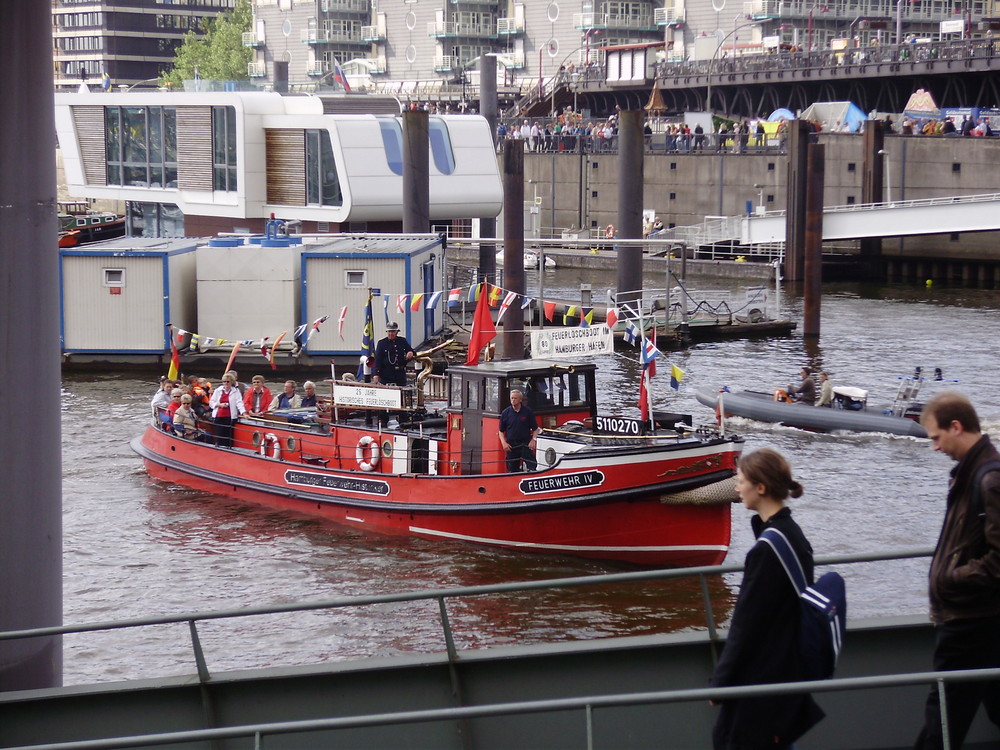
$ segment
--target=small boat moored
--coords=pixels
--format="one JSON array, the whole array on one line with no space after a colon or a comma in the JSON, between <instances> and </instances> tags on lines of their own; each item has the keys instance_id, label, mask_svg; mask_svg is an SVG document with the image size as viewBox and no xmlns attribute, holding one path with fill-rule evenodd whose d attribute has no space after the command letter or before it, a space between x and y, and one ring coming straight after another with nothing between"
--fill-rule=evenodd
<instances>
[{"instance_id":1,"label":"small boat moored","mask_svg":"<svg viewBox=\"0 0 1000 750\"><path fill-rule=\"evenodd\" d=\"M344 380L329 381L329 395L317 408L282 411L236 421L233 448L215 446L209 424L200 425L201 439L184 439L155 417L133 445L152 477L260 503L324 516L339 523L388 532L645 565L682 566L721 564L728 550L736 464L743 440L706 429L692 430L685 415L659 415L655 429L635 420L598 414L594 364L547 360L498 361L452 367L443 375L432 374L427 359L414 387L381 386ZM541 428L536 447L537 471L509 474L498 435L499 418L513 388L522 387ZM379 411L394 411L399 419L379 428Z\"/></svg>"}]
</instances>

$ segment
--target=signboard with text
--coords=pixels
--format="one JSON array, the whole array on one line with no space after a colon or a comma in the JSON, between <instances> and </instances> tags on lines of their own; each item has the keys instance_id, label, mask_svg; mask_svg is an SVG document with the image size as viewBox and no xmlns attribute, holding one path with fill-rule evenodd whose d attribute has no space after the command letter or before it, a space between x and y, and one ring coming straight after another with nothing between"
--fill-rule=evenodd
<instances>
[{"instance_id":1,"label":"signboard with text","mask_svg":"<svg viewBox=\"0 0 1000 750\"><path fill-rule=\"evenodd\" d=\"M531 331L531 358L557 359L562 358L576 358L593 355L613 353L613 333L605 323L588 327L566 328L551 328Z\"/></svg>"},{"instance_id":2,"label":"signboard with text","mask_svg":"<svg viewBox=\"0 0 1000 750\"><path fill-rule=\"evenodd\" d=\"M402 408L402 390L397 388L359 385L354 386L350 385L335 384L333 390L334 404L339 407L345 406L361 408L392 409L398 410Z\"/></svg>"}]
</instances>

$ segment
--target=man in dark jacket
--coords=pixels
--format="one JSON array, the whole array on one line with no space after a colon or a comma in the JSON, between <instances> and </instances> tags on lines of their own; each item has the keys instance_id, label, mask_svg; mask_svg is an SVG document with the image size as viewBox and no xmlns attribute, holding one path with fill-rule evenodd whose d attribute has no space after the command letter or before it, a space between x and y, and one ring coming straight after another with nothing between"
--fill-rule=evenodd
<instances>
[{"instance_id":1,"label":"man in dark jacket","mask_svg":"<svg viewBox=\"0 0 1000 750\"><path fill-rule=\"evenodd\" d=\"M944 522L930 567L929 580L930 615L936 630L934 665L936 671L987 668L1000 668L1000 454L981 430L976 410L964 395L947 391L932 399L923 409L921 420L934 448L958 462L952 470ZM985 705L989 718L1000 727L1000 682L949 682L946 686L947 712L951 748L960 749L981 702ZM915 745L918 750L943 747L939 694L936 685L931 691L926 704L925 725Z\"/></svg>"}]
</instances>

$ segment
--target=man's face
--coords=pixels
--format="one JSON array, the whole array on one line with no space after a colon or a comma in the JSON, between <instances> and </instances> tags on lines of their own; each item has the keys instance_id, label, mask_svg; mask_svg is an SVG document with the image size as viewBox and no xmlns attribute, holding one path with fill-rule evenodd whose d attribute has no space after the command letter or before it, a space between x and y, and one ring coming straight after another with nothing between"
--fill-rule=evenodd
<instances>
[{"instance_id":1,"label":"man's face","mask_svg":"<svg viewBox=\"0 0 1000 750\"><path fill-rule=\"evenodd\" d=\"M287 381L284 386L284 393L287 395L292 395L295 390L295 384L291 381Z\"/></svg>"},{"instance_id":2,"label":"man's face","mask_svg":"<svg viewBox=\"0 0 1000 750\"><path fill-rule=\"evenodd\" d=\"M308 386L304 386L304 390L307 396L312 396L314 393L314 387L310 385L306 385Z\"/></svg>"},{"instance_id":3,"label":"man's face","mask_svg":"<svg viewBox=\"0 0 1000 750\"><path fill-rule=\"evenodd\" d=\"M510 394L510 402L512 406L516 409L518 409L522 402L523 398L523 394L519 391L512 391Z\"/></svg>"},{"instance_id":4,"label":"man's face","mask_svg":"<svg viewBox=\"0 0 1000 750\"><path fill-rule=\"evenodd\" d=\"M932 449L943 453L956 461L961 459L963 454L959 438L962 433L961 425L956 421L951 422L947 427L939 427L936 417L932 416L924 425L931 443Z\"/></svg>"},{"instance_id":5,"label":"man's face","mask_svg":"<svg viewBox=\"0 0 1000 750\"><path fill-rule=\"evenodd\" d=\"M390 340L395 340L396 337L398 333L398 330L389 330L388 332L387 330L387 335Z\"/></svg>"},{"instance_id":6,"label":"man's face","mask_svg":"<svg viewBox=\"0 0 1000 750\"><path fill-rule=\"evenodd\" d=\"M253 382L253 386L254 390L260 392L263 388L264 384L263 380L256 380L256 378Z\"/></svg>"}]
</instances>

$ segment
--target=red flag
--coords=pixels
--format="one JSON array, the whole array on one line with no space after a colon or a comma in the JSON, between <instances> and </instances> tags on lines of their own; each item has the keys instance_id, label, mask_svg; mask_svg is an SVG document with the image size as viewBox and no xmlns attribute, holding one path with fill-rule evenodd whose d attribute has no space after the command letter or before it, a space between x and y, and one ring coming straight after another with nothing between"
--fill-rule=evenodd
<instances>
[{"instance_id":1,"label":"red flag","mask_svg":"<svg viewBox=\"0 0 1000 750\"><path fill-rule=\"evenodd\" d=\"M641 421L646 422L649 420L651 400L648 385L649 372L648 368L644 367L641 374L639 395L638 404L640 411Z\"/></svg>"},{"instance_id":2,"label":"red flag","mask_svg":"<svg viewBox=\"0 0 1000 750\"><path fill-rule=\"evenodd\" d=\"M552 322L553 320L556 303L552 302L544 301L543 306L545 318L547 321Z\"/></svg>"},{"instance_id":3,"label":"red flag","mask_svg":"<svg viewBox=\"0 0 1000 750\"><path fill-rule=\"evenodd\" d=\"M480 292L474 317L466 365L474 365L478 364L481 350L495 338L497 334L496 328L491 316L487 294Z\"/></svg>"},{"instance_id":4,"label":"red flag","mask_svg":"<svg viewBox=\"0 0 1000 750\"><path fill-rule=\"evenodd\" d=\"M180 370L180 357L174 337L172 335L171 340L171 359L167 375L168 379L176 381L178 378Z\"/></svg>"}]
</instances>

